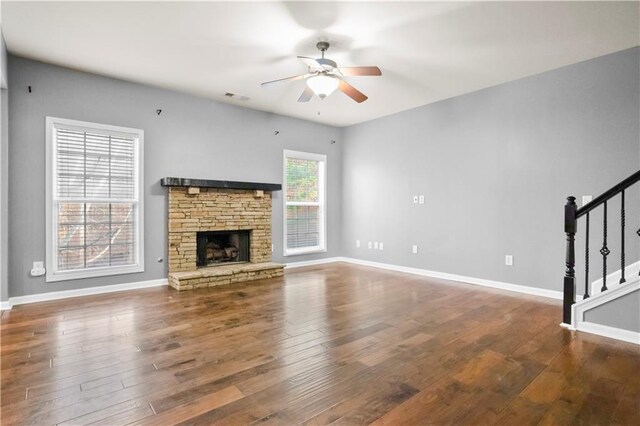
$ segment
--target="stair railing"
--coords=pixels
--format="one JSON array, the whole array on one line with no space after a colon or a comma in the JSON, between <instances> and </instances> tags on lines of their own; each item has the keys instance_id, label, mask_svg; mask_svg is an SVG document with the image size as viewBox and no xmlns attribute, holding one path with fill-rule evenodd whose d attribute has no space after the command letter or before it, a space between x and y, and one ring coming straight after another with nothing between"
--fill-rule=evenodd
<instances>
[{"instance_id":1,"label":"stair railing","mask_svg":"<svg viewBox=\"0 0 640 426\"><path fill-rule=\"evenodd\" d=\"M621 269L621 277L619 283L622 284L626 282L625 273L625 239L624 235L626 222L625 213L625 190L640 180L640 170L603 193L582 207L578 209L574 196L567 197L567 202L565 206L564 225L566 235L565 272L563 287L563 323L568 324L572 323L571 312L572 306L575 302L576 287L575 280L575 236L577 232L578 221L581 217L586 216L585 249L585 299L590 297L589 291L590 287L589 278L589 246L590 212L603 205L603 229L602 236L603 244L599 251L602 257L602 271L603 275L601 292L607 291L607 257L612 253L607 245L608 230L607 221L608 201L620 193L621 243L621 255L620 259ZM636 232L640 237L640 228Z\"/></svg>"}]
</instances>

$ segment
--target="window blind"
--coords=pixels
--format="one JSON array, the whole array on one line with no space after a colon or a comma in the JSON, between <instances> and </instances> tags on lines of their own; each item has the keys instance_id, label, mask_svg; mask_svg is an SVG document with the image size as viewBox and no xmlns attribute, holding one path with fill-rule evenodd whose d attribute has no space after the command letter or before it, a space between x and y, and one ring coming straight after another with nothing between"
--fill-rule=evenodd
<instances>
[{"instance_id":1,"label":"window blind","mask_svg":"<svg viewBox=\"0 0 640 426\"><path fill-rule=\"evenodd\" d=\"M57 125L54 132L55 160L54 208L56 212L56 266L58 271L68 271L103 267L132 265L136 263L136 236L138 199L137 176L137 137L126 136L90 129L80 129Z\"/></svg>"},{"instance_id":2,"label":"window blind","mask_svg":"<svg viewBox=\"0 0 640 426\"><path fill-rule=\"evenodd\" d=\"M135 138L116 137L106 134L101 134L63 129L56 129L57 157L57 197L64 198L111 199L132 200L135 196Z\"/></svg>"}]
</instances>

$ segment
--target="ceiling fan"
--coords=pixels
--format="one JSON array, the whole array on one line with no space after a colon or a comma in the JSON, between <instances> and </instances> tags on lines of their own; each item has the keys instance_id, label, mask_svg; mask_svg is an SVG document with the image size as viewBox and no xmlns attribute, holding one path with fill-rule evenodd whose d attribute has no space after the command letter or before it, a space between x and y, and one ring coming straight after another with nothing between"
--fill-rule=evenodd
<instances>
[{"instance_id":1,"label":"ceiling fan","mask_svg":"<svg viewBox=\"0 0 640 426\"><path fill-rule=\"evenodd\" d=\"M379 76L382 74L380 69L375 66L345 67L338 67L336 63L332 60L325 58L325 52L330 46L328 42L318 42L316 46L321 51L321 58L314 58L299 56L298 57L304 64L308 66L308 73L296 76L265 82L260 85L264 87L269 84L306 79L307 86L299 98L297 102L308 102L315 93L322 100L338 89L354 100L359 103L363 102L369 98L345 81L342 77L349 76Z\"/></svg>"}]
</instances>

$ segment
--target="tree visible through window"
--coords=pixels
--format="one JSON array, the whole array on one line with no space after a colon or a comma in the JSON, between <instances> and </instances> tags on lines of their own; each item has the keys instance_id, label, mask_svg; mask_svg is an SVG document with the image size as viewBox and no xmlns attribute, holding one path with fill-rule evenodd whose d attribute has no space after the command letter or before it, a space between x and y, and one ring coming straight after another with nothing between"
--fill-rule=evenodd
<instances>
[{"instance_id":1,"label":"tree visible through window","mask_svg":"<svg viewBox=\"0 0 640 426\"><path fill-rule=\"evenodd\" d=\"M325 207L324 180L326 157L321 155L289 151L285 151L285 238L286 245L285 250L285 255L300 254L315 251L321 251L325 249L324 221Z\"/></svg>"},{"instance_id":2,"label":"tree visible through window","mask_svg":"<svg viewBox=\"0 0 640 426\"><path fill-rule=\"evenodd\" d=\"M142 271L141 208L139 197L142 131L60 119L48 118L48 147L50 171L49 175L48 196L50 204L47 235L52 237L52 241L48 241L47 276L48 281Z\"/></svg>"}]
</instances>

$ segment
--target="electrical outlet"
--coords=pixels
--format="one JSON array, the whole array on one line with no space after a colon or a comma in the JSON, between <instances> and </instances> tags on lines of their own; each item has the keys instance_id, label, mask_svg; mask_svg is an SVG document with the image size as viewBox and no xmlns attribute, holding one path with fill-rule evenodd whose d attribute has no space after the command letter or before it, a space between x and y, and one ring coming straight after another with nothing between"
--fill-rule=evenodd
<instances>
[{"instance_id":1,"label":"electrical outlet","mask_svg":"<svg viewBox=\"0 0 640 426\"><path fill-rule=\"evenodd\" d=\"M38 277L36 276L41 276L45 275L46 271L44 267L44 262L42 261L36 261L34 262L33 263L33 267L30 272L31 276Z\"/></svg>"},{"instance_id":2,"label":"electrical outlet","mask_svg":"<svg viewBox=\"0 0 640 426\"><path fill-rule=\"evenodd\" d=\"M355 244L356 246L356 248L360 248L360 240L356 240Z\"/></svg>"},{"instance_id":3,"label":"electrical outlet","mask_svg":"<svg viewBox=\"0 0 640 426\"><path fill-rule=\"evenodd\" d=\"M413 203L416 204L417 204L419 199L418 195L414 195L413 198Z\"/></svg>"},{"instance_id":4,"label":"electrical outlet","mask_svg":"<svg viewBox=\"0 0 640 426\"><path fill-rule=\"evenodd\" d=\"M417 254L418 252L418 246L416 245L412 245L412 252L413 254Z\"/></svg>"},{"instance_id":5,"label":"electrical outlet","mask_svg":"<svg viewBox=\"0 0 640 426\"><path fill-rule=\"evenodd\" d=\"M425 202L425 197L424 195L420 195L419 198L419 204L424 204Z\"/></svg>"},{"instance_id":6,"label":"electrical outlet","mask_svg":"<svg viewBox=\"0 0 640 426\"><path fill-rule=\"evenodd\" d=\"M372 247L372 243L370 240L368 243L368 248L371 249Z\"/></svg>"},{"instance_id":7,"label":"electrical outlet","mask_svg":"<svg viewBox=\"0 0 640 426\"><path fill-rule=\"evenodd\" d=\"M378 249L379 245L380 244L376 241L375 243L374 241L374 249Z\"/></svg>"},{"instance_id":8,"label":"electrical outlet","mask_svg":"<svg viewBox=\"0 0 640 426\"><path fill-rule=\"evenodd\" d=\"M592 201L593 197L590 195L583 195L582 198L582 206L586 205L587 204Z\"/></svg>"},{"instance_id":9,"label":"electrical outlet","mask_svg":"<svg viewBox=\"0 0 640 426\"><path fill-rule=\"evenodd\" d=\"M508 266L513 266L513 256L511 255L505 255L505 265Z\"/></svg>"},{"instance_id":10,"label":"electrical outlet","mask_svg":"<svg viewBox=\"0 0 640 426\"><path fill-rule=\"evenodd\" d=\"M380 242L379 245L379 250L383 250L383 242Z\"/></svg>"}]
</instances>

